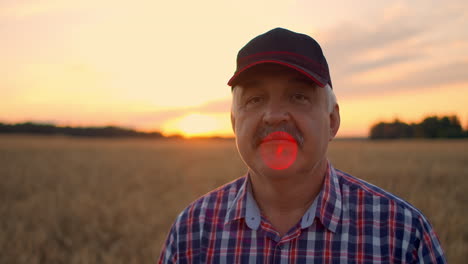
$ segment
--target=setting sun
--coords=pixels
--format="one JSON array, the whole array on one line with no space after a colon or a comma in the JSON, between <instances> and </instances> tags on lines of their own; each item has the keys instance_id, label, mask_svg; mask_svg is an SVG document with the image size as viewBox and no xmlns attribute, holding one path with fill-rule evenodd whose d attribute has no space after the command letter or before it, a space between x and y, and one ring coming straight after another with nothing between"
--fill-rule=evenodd
<instances>
[{"instance_id":1,"label":"setting sun","mask_svg":"<svg viewBox=\"0 0 468 264\"><path fill-rule=\"evenodd\" d=\"M180 118L167 123L163 127L163 131L169 134L180 134L186 137L212 136L221 134L218 132L222 131L224 135L229 134L229 125L226 116L195 113L191 113Z\"/></svg>"}]
</instances>

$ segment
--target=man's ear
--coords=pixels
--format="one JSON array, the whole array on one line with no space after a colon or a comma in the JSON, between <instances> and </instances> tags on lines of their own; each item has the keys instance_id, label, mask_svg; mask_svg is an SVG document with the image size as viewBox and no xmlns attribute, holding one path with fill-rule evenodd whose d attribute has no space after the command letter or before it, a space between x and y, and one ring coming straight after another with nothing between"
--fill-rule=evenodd
<instances>
[{"instance_id":1,"label":"man's ear","mask_svg":"<svg viewBox=\"0 0 468 264\"><path fill-rule=\"evenodd\" d=\"M332 141L333 139L336 135L339 129L340 125L340 120L339 105L337 104L335 104L335 106L330 114L330 128L329 141Z\"/></svg>"},{"instance_id":2,"label":"man's ear","mask_svg":"<svg viewBox=\"0 0 468 264\"><path fill-rule=\"evenodd\" d=\"M235 134L235 120L232 110L230 115L231 121L231 123L234 134Z\"/></svg>"}]
</instances>

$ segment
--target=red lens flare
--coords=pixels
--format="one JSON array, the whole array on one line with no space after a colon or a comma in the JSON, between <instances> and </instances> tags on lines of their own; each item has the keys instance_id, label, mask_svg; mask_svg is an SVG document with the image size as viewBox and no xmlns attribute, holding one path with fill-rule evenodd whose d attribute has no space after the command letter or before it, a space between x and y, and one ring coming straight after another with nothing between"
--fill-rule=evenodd
<instances>
[{"instance_id":1,"label":"red lens flare","mask_svg":"<svg viewBox=\"0 0 468 264\"><path fill-rule=\"evenodd\" d=\"M277 170L281 170L286 169L292 165L296 159L297 153L297 142L289 133L281 131L271 132L267 137L265 137L262 141L260 145L260 153L263 160L267 166L273 169Z\"/></svg>"}]
</instances>

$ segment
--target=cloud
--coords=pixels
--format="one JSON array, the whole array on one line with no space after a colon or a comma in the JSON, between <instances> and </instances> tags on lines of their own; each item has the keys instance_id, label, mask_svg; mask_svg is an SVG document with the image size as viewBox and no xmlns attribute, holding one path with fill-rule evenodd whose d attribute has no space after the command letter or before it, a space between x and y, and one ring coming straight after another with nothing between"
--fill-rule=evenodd
<instances>
[{"instance_id":1,"label":"cloud","mask_svg":"<svg viewBox=\"0 0 468 264\"><path fill-rule=\"evenodd\" d=\"M228 113L230 110L231 102L231 98L225 98L206 103L198 106L181 108L173 109L161 110L153 112L140 113L132 114L131 123L140 124L144 123L149 124L161 125L166 122L183 116L194 112L202 114L211 114Z\"/></svg>"},{"instance_id":2,"label":"cloud","mask_svg":"<svg viewBox=\"0 0 468 264\"><path fill-rule=\"evenodd\" d=\"M196 111L211 113L219 113L228 112L230 111L231 103L231 98L225 98L227 99L222 99L214 101L209 102L198 107L194 107L194 111Z\"/></svg>"},{"instance_id":3,"label":"cloud","mask_svg":"<svg viewBox=\"0 0 468 264\"><path fill-rule=\"evenodd\" d=\"M379 68L383 68L397 64L403 63L408 61L415 60L422 58L422 53L415 53L413 54L393 54L390 56L386 56L386 57L369 60L358 63L350 64L342 66L339 73L343 75L348 75L365 72L370 70L374 70Z\"/></svg>"},{"instance_id":4,"label":"cloud","mask_svg":"<svg viewBox=\"0 0 468 264\"><path fill-rule=\"evenodd\" d=\"M166 121L180 117L190 112L189 108L181 108L177 109L163 110L153 112L139 113L133 113L131 117L131 123L139 124L146 123L150 123L158 125L160 125Z\"/></svg>"},{"instance_id":5,"label":"cloud","mask_svg":"<svg viewBox=\"0 0 468 264\"><path fill-rule=\"evenodd\" d=\"M464 33L468 25L465 12L467 6L455 1L455 8L451 5L434 3L434 7L428 10L420 10L420 7L399 3L382 10L380 18L371 24L352 22L345 22L323 31L319 34L322 47L329 63L332 79L335 87L340 95L346 97L351 96L370 95L385 92L389 93L404 89L422 89L439 85L464 82L468 82L468 77L466 73L468 57L468 34Z\"/></svg>"},{"instance_id":6,"label":"cloud","mask_svg":"<svg viewBox=\"0 0 468 264\"><path fill-rule=\"evenodd\" d=\"M350 23L341 25L338 26L325 33L325 38L324 45L328 51L328 57L330 61L334 62L350 60L360 56L364 52L368 52L369 50L382 49L414 37L424 32L425 29L419 25L409 25L403 24L385 23L372 27L366 27Z\"/></svg>"},{"instance_id":7,"label":"cloud","mask_svg":"<svg viewBox=\"0 0 468 264\"><path fill-rule=\"evenodd\" d=\"M459 61L453 62L449 64L443 65L436 65L430 68L423 71L419 71L411 74L401 79L397 79L393 81L381 84L377 87L373 88L378 88L377 90L393 89L394 90L411 89L415 89L422 88L425 86L442 86L446 84L464 83L468 83L468 76L467 72L468 66L468 60L466 61Z\"/></svg>"},{"instance_id":8,"label":"cloud","mask_svg":"<svg viewBox=\"0 0 468 264\"><path fill-rule=\"evenodd\" d=\"M466 73L466 69L468 69L468 60L466 61L457 61L442 65L434 65L430 67L400 75L394 75L390 69L386 74L389 77L385 80L380 82L378 80L358 82L358 81L345 83L343 82L338 85L344 88L339 93L346 97L357 97L366 95L379 94L383 93L388 94L404 91L415 90L422 90L430 88L442 88L446 85L459 84L468 84L468 76ZM372 74L369 74L367 79L372 80ZM365 75L359 79L366 79L366 75ZM385 70L381 71L385 74Z\"/></svg>"}]
</instances>

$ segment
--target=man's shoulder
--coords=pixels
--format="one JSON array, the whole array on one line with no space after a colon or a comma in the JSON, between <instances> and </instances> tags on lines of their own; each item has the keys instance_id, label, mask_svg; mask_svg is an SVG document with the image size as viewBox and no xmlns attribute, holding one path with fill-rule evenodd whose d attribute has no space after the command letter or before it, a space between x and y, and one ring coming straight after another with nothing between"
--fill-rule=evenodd
<instances>
[{"instance_id":1,"label":"man's shoulder","mask_svg":"<svg viewBox=\"0 0 468 264\"><path fill-rule=\"evenodd\" d=\"M372 184L364 180L342 171L337 169L335 169L343 196L348 196L347 200L353 202L358 203L357 199L362 199L364 203L375 206L390 206L405 211L405 213L417 218L424 217L420 210L404 199L382 188Z\"/></svg>"},{"instance_id":2,"label":"man's shoulder","mask_svg":"<svg viewBox=\"0 0 468 264\"><path fill-rule=\"evenodd\" d=\"M248 177L244 176L238 178L221 186L220 186L213 190L203 195L191 203L187 208L196 207L207 205L214 203L221 202L222 199L224 202L228 202L227 198L233 198L239 191L245 183Z\"/></svg>"},{"instance_id":3,"label":"man's shoulder","mask_svg":"<svg viewBox=\"0 0 468 264\"><path fill-rule=\"evenodd\" d=\"M351 222L357 218L373 219L366 223L370 225L377 224L378 228L382 229L382 234L388 234L387 230L391 230L392 234L402 244L401 249L406 249L408 245L412 245L412 254L417 254L417 256L423 263L446 263L443 252L436 234L428 220L421 211L405 200L385 190L370 183L339 170L335 170L339 184L343 203L341 208L346 208L347 212L343 216L347 222Z\"/></svg>"}]
</instances>

